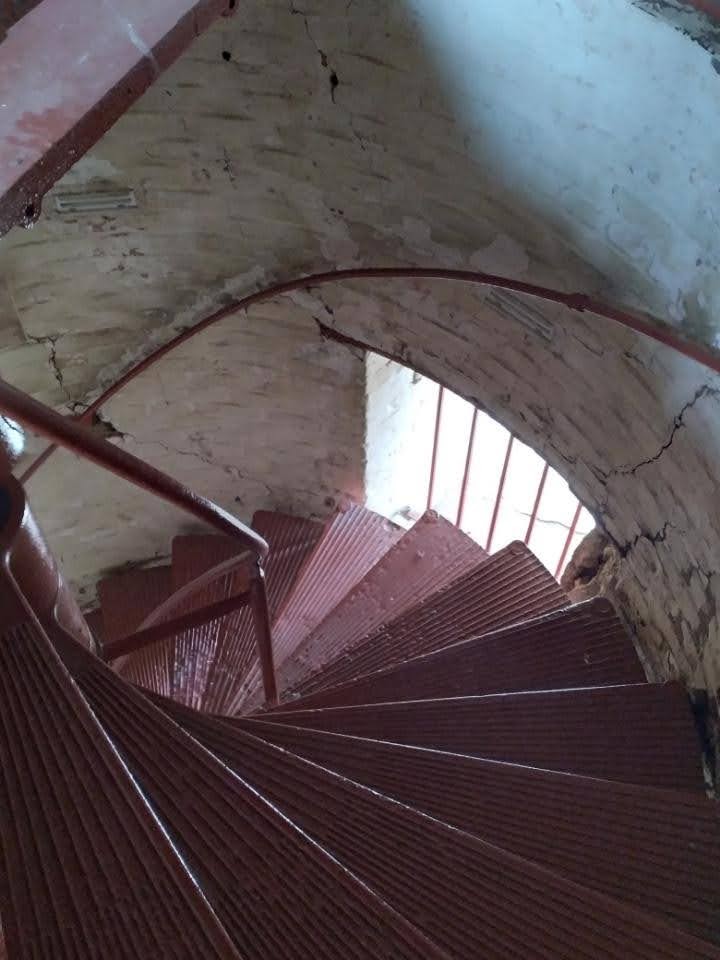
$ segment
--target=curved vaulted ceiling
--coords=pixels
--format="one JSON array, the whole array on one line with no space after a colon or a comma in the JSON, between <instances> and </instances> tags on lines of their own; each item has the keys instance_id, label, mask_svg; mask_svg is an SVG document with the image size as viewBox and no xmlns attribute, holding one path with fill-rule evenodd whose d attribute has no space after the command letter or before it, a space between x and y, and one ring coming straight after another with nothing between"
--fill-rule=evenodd
<instances>
[{"instance_id":1,"label":"curved vaulted ceiling","mask_svg":"<svg viewBox=\"0 0 720 960\"><path fill-rule=\"evenodd\" d=\"M65 177L45 200L43 215L30 232L13 231L2 243L2 374L57 405L83 404L137 357L233 296L307 272L337 267L419 265L483 270L598 297L615 306L646 311L712 351L720 347L720 70L710 0L700 4L584 0L438 3L433 0L245 0L233 18L216 22ZM295 336L284 379L299 377L302 358L312 358L317 390L297 417L311 442L329 400L329 380L355 391L352 354L318 337L318 324L397 355L481 404L547 456L595 513L621 552L623 598L656 673L682 673L694 687L720 688L719 555L720 379L706 368L606 319L442 281L356 281L285 297L227 321L145 374L102 411L123 444L231 506L239 470L237 438L265 430L252 411L281 383L257 338ZM69 561L99 551L77 574L88 577L110 560L144 556L167 537L170 520L114 486L111 506L96 477L61 455L32 481L30 493L50 533ZM349 487L353 468L326 453L282 498L282 506L320 510ZM132 188L137 207L83 216L56 212L56 194ZM327 450L348 457L341 423L321 441ZM518 303L550 326L549 338L518 319ZM228 424L225 395L232 387L238 406ZM58 488L75 492L72 501L55 509ZM290 397L274 409L278 423L295 403Z\"/></svg>"}]
</instances>

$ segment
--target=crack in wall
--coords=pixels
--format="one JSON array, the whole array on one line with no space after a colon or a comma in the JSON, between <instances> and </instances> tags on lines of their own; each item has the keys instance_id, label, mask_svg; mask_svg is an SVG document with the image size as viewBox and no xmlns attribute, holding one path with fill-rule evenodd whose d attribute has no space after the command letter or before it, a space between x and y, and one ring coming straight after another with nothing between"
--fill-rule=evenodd
<instances>
[{"instance_id":1,"label":"crack in wall","mask_svg":"<svg viewBox=\"0 0 720 960\"><path fill-rule=\"evenodd\" d=\"M696 391L692 399L685 403L674 419L668 439L663 443L656 454L640 461L636 464L631 466L622 466L614 468L607 472L598 471L596 475L606 484L613 476L627 476L634 475L642 467L658 462L664 454L672 445L678 432L685 426L685 415L705 396L720 397L720 389L711 387L707 384L703 384Z\"/></svg>"},{"instance_id":2,"label":"crack in wall","mask_svg":"<svg viewBox=\"0 0 720 960\"><path fill-rule=\"evenodd\" d=\"M57 359L57 344L63 335L59 334L47 335L39 337L25 333L25 338L27 342L38 344L45 344L49 349L48 362L54 377L59 386L69 403L73 403L73 399L64 382L64 376Z\"/></svg>"},{"instance_id":3,"label":"crack in wall","mask_svg":"<svg viewBox=\"0 0 720 960\"><path fill-rule=\"evenodd\" d=\"M720 53L720 27L711 13L700 10L700 5L689 0L631 0L635 5L651 16L664 21L704 48L712 54Z\"/></svg>"},{"instance_id":4,"label":"crack in wall","mask_svg":"<svg viewBox=\"0 0 720 960\"><path fill-rule=\"evenodd\" d=\"M620 544L605 531L606 534L617 548L620 555L623 559L634 549L641 540L643 540L655 546L666 541L670 530L678 530L671 521L665 521L662 527L654 533L644 531L636 535L632 540L628 541L624 544Z\"/></svg>"}]
</instances>

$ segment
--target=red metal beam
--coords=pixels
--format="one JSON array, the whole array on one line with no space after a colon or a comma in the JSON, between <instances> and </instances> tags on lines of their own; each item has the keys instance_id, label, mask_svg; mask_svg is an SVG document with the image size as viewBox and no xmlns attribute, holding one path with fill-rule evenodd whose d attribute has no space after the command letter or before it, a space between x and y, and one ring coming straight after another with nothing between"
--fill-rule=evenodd
<instances>
[{"instance_id":1,"label":"red metal beam","mask_svg":"<svg viewBox=\"0 0 720 960\"><path fill-rule=\"evenodd\" d=\"M38 218L44 193L97 141L179 55L220 15L233 11L237 0L125 0L121 3L92 0L44 0L11 27L2 43L0 64L0 236L15 225L28 225Z\"/></svg>"},{"instance_id":2,"label":"red metal beam","mask_svg":"<svg viewBox=\"0 0 720 960\"><path fill-rule=\"evenodd\" d=\"M564 564L578 523L582 508L582 504L579 500L568 532L568 534L556 568L555 575L557 580L562 573Z\"/></svg>"},{"instance_id":3,"label":"red metal beam","mask_svg":"<svg viewBox=\"0 0 720 960\"><path fill-rule=\"evenodd\" d=\"M510 434L503 465L499 481L495 503L492 516L486 544L486 550L490 552L495 530L500 507L505 484L514 440L514 435Z\"/></svg>"},{"instance_id":4,"label":"red metal beam","mask_svg":"<svg viewBox=\"0 0 720 960\"><path fill-rule=\"evenodd\" d=\"M477 407L474 407L469 437L464 471L459 500L456 522L456 526L460 527L462 522L465 505L473 454L476 427L478 412Z\"/></svg>"},{"instance_id":5,"label":"red metal beam","mask_svg":"<svg viewBox=\"0 0 720 960\"><path fill-rule=\"evenodd\" d=\"M538 486L535 500L524 541L528 546L533 531L546 481L549 470L549 464L545 462Z\"/></svg>"},{"instance_id":6,"label":"red metal beam","mask_svg":"<svg viewBox=\"0 0 720 960\"><path fill-rule=\"evenodd\" d=\"M249 601L249 593L245 592L202 607L168 621L147 628L103 645L102 650L103 659L110 661L143 648L159 641L221 618L247 605Z\"/></svg>"},{"instance_id":7,"label":"red metal beam","mask_svg":"<svg viewBox=\"0 0 720 960\"><path fill-rule=\"evenodd\" d=\"M444 393L444 387L439 384L433 440L430 471L428 486L427 503L427 509L432 509L432 504L435 482L440 431Z\"/></svg>"}]
</instances>

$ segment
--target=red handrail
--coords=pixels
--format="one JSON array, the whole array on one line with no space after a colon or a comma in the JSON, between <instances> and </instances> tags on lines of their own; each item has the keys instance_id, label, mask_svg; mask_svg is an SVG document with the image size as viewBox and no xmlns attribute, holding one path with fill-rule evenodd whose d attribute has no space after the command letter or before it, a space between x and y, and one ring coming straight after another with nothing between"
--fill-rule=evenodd
<instances>
[{"instance_id":1,"label":"red handrail","mask_svg":"<svg viewBox=\"0 0 720 960\"><path fill-rule=\"evenodd\" d=\"M205 589L222 577L228 576L247 564L252 554L247 550L215 565L179 588L142 620L133 633L102 645L102 657L107 660L112 660L171 635L220 617L223 604L228 606L228 613L249 602L249 588L250 578L239 594L174 618L168 619L178 608L188 603L198 591ZM234 606L230 603L235 600L239 601Z\"/></svg>"},{"instance_id":2,"label":"red handrail","mask_svg":"<svg viewBox=\"0 0 720 960\"><path fill-rule=\"evenodd\" d=\"M269 549L266 541L243 523L211 501L195 493L171 477L111 443L77 421L62 415L0 379L0 410L19 423L123 478L208 524L219 532L241 542L256 559L256 567L250 583L249 601L252 609L258 650L266 696L270 702L275 702L276 694L269 615L262 562Z\"/></svg>"},{"instance_id":3,"label":"red handrail","mask_svg":"<svg viewBox=\"0 0 720 960\"><path fill-rule=\"evenodd\" d=\"M273 284L233 301L188 327L141 359L98 396L77 418L82 422L86 421L126 385L170 352L215 323L251 306L294 291L350 280L375 279L379 280L408 279L442 280L497 287L562 305L575 312L589 312L610 320L666 345L720 373L720 355L710 349L687 340L653 317L616 309L583 294L567 293L514 279L476 271L421 267L370 267L333 270L312 274ZM51 444L32 462L20 479L24 482L49 459L56 447ZM367 349L376 349L372 344L365 344Z\"/></svg>"},{"instance_id":4,"label":"red handrail","mask_svg":"<svg viewBox=\"0 0 720 960\"><path fill-rule=\"evenodd\" d=\"M0 410L24 426L108 470L210 525L220 533L235 538L260 558L265 558L269 549L266 541L236 518L209 500L195 493L171 477L130 453L114 445L74 419L63 416L0 378Z\"/></svg>"},{"instance_id":5,"label":"red handrail","mask_svg":"<svg viewBox=\"0 0 720 960\"><path fill-rule=\"evenodd\" d=\"M103 659L109 662L168 638L225 617L250 603L248 591L232 596L155 625L139 629L133 633L115 640L102 644L101 654Z\"/></svg>"}]
</instances>

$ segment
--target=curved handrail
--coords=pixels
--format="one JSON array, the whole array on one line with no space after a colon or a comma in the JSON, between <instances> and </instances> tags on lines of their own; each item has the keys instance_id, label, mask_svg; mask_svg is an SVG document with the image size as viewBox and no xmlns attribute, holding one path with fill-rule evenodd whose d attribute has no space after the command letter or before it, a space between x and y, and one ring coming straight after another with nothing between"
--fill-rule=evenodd
<instances>
[{"instance_id":1,"label":"curved handrail","mask_svg":"<svg viewBox=\"0 0 720 960\"><path fill-rule=\"evenodd\" d=\"M267 542L254 531L214 503L190 490L171 477L97 435L89 428L71 418L64 417L35 399L0 379L0 411L7 414L19 423L123 478L208 524L222 534L237 539L257 559L248 591L253 617L258 651L266 696L270 702L275 702L277 695L275 683L269 614L262 562L269 550Z\"/></svg>"},{"instance_id":2,"label":"curved handrail","mask_svg":"<svg viewBox=\"0 0 720 960\"><path fill-rule=\"evenodd\" d=\"M675 333L657 318L616 309L581 293L568 293L514 279L477 271L420 267L367 267L335 270L320 272L273 284L231 302L185 329L132 366L79 414L71 419L86 423L102 406L125 386L163 357L213 324L253 305L293 291L349 280L366 279L430 279L455 281L509 290L561 305L576 312L589 312L622 325L667 346L715 371L720 373L720 355ZM57 447L51 443L29 466L20 478L25 483L49 458Z\"/></svg>"},{"instance_id":3,"label":"curved handrail","mask_svg":"<svg viewBox=\"0 0 720 960\"><path fill-rule=\"evenodd\" d=\"M178 607L186 603L198 592L214 583L217 579L235 572L239 568L246 565L249 558L253 557L252 552L246 550L215 565L175 591L141 621L131 634L102 645L102 655L104 660L114 660L129 652L126 648L136 635L143 634L165 623ZM248 577L248 584L240 593L247 600L251 577ZM139 646L131 645L134 650L158 641L151 640Z\"/></svg>"},{"instance_id":4,"label":"curved handrail","mask_svg":"<svg viewBox=\"0 0 720 960\"><path fill-rule=\"evenodd\" d=\"M250 551L246 551L241 554L225 560L204 572L197 577L174 592L148 615L144 619L137 628L138 632L156 625L162 621L180 605L186 602L200 590L208 586L221 577L234 572L247 562Z\"/></svg>"},{"instance_id":5,"label":"curved handrail","mask_svg":"<svg viewBox=\"0 0 720 960\"><path fill-rule=\"evenodd\" d=\"M168 475L110 442L76 420L63 416L0 378L0 410L28 428L49 438L56 444L64 447L110 471L206 523L222 534L235 538L261 559L265 559L269 548L265 540L231 514L209 500L197 494Z\"/></svg>"}]
</instances>

